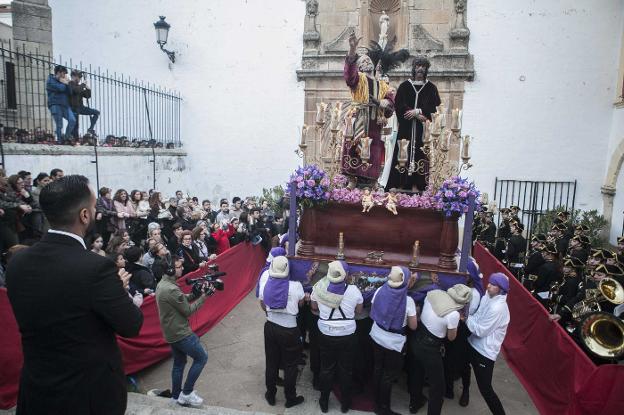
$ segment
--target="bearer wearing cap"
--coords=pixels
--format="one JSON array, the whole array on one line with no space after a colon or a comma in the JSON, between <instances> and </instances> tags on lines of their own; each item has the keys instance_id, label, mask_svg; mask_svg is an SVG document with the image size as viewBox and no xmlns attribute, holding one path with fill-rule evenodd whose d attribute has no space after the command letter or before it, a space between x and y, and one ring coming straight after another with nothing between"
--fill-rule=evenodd
<instances>
[{"instance_id":1,"label":"bearer wearing cap","mask_svg":"<svg viewBox=\"0 0 624 415\"><path fill-rule=\"evenodd\" d=\"M506 275L499 273L495 273L490 276L486 294L482 297L478 310L466 319L466 325L472 333L468 340L470 346L469 350L471 363L479 390L491 412L496 415L505 414L502 404L492 387L492 377L495 362L505 337L510 318L509 310L506 301L509 290L509 281Z\"/></svg>"},{"instance_id":2,"label":"bearer wearing cap","mask_svg":"<svg viewBox=\"0 0 624 415\"><path fill-rule=\"evenodd\" d=\"M341 409L343 413L348 411L351 404L354 349L357 345L355 314L363 311L363 298L359 289L354 285L347 284L346 280L348 265L343 261L334 261L328 264L328 274L314 285L311 297L311 309L319 313L318 327L320 332L319 340L321 365L320 374L320 379L321 396L319 400L320 409L324 413L328 411L329 397L335 375L338 377L341 389Z\"/></svg>"},{"instance_id":3,"label":"bearer wearing cap","mask_svg":"<svg viewBox=\"0 0 624 415\"><path fill-rule=\"evenodd\" d=\"M444 368L441 350L445 338L451 341L455 340L460 317L459 311L470 302L472 292L470 288L462 284L457 284L446 291L440 290L429 291L425 299L417 330L410 338L408 343L409 363L409 371L410 413L416 413L427 401L422 392L426 377L429 384L428 415L441 414L445 385Z\"/></svg>"},{"instance_id":4,"label":"bearer wearing cap","mask_svg":"<svg viewBox=\"0 0 624 415\"><path fill-rule=\"evenodd\" d=\"M266 388L265 397L270 406L275 405L276 385L280 365L284 370L284 389L286 400L285 407L288 408L304 402L303 396L296 396L297 363L302 351L302 344L296 319L299 309L303 305L304 293L301 283L289 280L289 266L288 259L284 256L277 256L272 261L268 273L263 274L260 280L259 295L261 308L266 312L267 318L264 328L265 354L266 362L265 376Z\"/></svg>"},{"instance_id":5,"label":"bearer wearing cap","mask_svg":"<svg viewBox=\"0 0 624 415\"><path fill-rule=\"evenodd\" d=\"M413 331L417 328L418 323L415 303L413 299L407 295L408 284L411 274L407 267L392 266L387 282L375 292L372 301L370 317L374 321L370 334L373 340L374 360L375 414L392 415L397 414L390 409L390 401L393 382L397 380L403 365L402 351L406 340L406 325Z\"/></svg>"}]
</instances>

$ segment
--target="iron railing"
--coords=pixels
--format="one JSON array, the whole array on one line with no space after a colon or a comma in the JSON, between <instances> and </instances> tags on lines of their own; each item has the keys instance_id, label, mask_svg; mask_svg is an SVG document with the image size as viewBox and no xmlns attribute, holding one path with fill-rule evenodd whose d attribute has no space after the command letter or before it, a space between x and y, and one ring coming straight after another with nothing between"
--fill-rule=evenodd
<instances>
[{"instance_id":1,"label":"iron railing","mask_svg":"<svg viewBox=\"0 0 624 415\"><path fill-rule=\"evenodd\" d=\"M530 181L501 179L495 178L494 198L498 208L508 207L514 205L518 206L521 210L519 218L525 226L526 235L528 241L533 234L541 216L547 211L560 207L570 211L574 210L576 194L577 181ZM500 225L500 215L498 215L497 225Z\"/></svg>"},{"instance_id":2,"label":"iron railing","mask_svg":"<svg viewBox=\"0 0 624 415\"><path fill-rule=\"evenodd\" d=\"M60 58L56 61L48 54L44 55L21 48L15 48L9 43L0 42L0 121L5 127L5 137L16 137L19 142L39 142L44 134L53 134L54 128L53 121L47 108L46 80L53 71L55 65L61 64L67 67L69 72L73 69L83 70L85 79L92 91L92 98L84 103L100 111L100 117L95 128L102 142L106 136L125 137L130 142L148 141L152 139L161 146L181 146L180 123L181 98L178 92L147 83L113 72L79 62L75 65L72 60L67 61ZM89 124L87 116L80 116L79 131L81 137L86 131Z\"/></svg>"}]
</instances>

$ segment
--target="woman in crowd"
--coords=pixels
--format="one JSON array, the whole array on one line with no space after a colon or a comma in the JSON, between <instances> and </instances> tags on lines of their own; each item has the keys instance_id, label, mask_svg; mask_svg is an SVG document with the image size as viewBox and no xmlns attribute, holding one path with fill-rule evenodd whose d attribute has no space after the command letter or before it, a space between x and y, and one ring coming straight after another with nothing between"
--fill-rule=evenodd
<instances>
[{"instance_id":1,"label":"woman in crowd","mask_svg":"<svg viewBox=\"0 0 624 415\"><path fill-rule=\"evenodd\" d=\"M50 183L50 178L48 174L44 172L38 174L33 183L34 186L31 191L31 194L34 200L37 205L39 204L39 196L41 191L46 185Z\"/></svg>"},{"instance_id":2,"label":"woman in crowd","mask_svg":"<svg viewBox=\"0 0 624 415\"><path fill-rule=\"evenodd\" d=\"M207 261L209 256L207 247L205 243L205 239L207 232L206 230L199 226L198 226L193 229L192 233L193 243L197 249L198 254L200 261Z\"/></svg>"},{"instance_id":3,"label":"woman in crowd","mask_svg":"<svg viewBox=\"0 0 624 415\"><path fill-rule=\"evenodd\" d=\"M157 284L161 280L163 276L166 272L172 265L172 260L171 255L169 251L163 243L157 243L149 252L154 259L151 269Z\"/></svg>"},{"instance_id":4,"label":"woman in crowd","mask_svg":"<svg viewBox=\"0 0 624 415\"><path fill-rule=\"evenodd\" d=\"M96 227L99 234L100 232L106 244L109 241L111 234L115 232L117 228L117 219L124 216L116 211L112 197L112 193L111 188L103 187L99 189L99 196L96 203Z\"/></svg>"},{"instance_id":5,"label":"woman in crowd","mask_svg":"<svg viewBox=\"0 0 624 415\"><path fill-rule=\"evenodd\" d=\"M181 243L182 234L184 230L180 223L174 223L172 227L172 231L173 233L172 237L168 239L167 246L168 250L174 254L178 254Z\"/></svg>"},{"instance_id":6,"label":"woman in crowd","mask_svg":"<svg viewBox=\"0 0 624 415\"><path fill-rule=\"evenodd\" d=\"M146 210L144 205L141 205L142 199L142 195L141 191L137 190L132 190L130 194L130 202L135 213L135 218L131 219L132 225L129 227L132 229L132 233L131 237L135 245L139 246L145 232L147 224L147 217L149 214L149 206Z\"/></svg>"},{"instance_id":7,"label":"woman in crowd","mask_svg":"<svg viewBox=\"0 0 624 415\"><path fill-rule=\"evenodd\" d=\"M131 223L130 221L126 222L126 220L137 217L132 205L129 201L127 192L123 189L119 189L115 194L114 198L113 198L115 210L116 210L118 214L117 223L117 230L123 230L127 229L127 225Z\"/></svg>"},{"instance_id":8,"label":"woman in crowd","mask_svg":"<svg viewBox=\"0 0 624 415\"><path fill-rule=\"evenodd\" d=\"M113 235L106 247L106 254L115 254L122 253L129 247L127 242L122 238L124 237Z\"/></svg>"},{"instance_id":9,"label":"woman in crowd","mask_svg":"<svg viewBox=\"0 0 624 415\"><path fill-rule=\"evenodd\" d=\"M231 223L224 220L221 224L217 223L212 224L212 232L211 234L214 239L216 243L216 254L219 255L224 252L230 248L230 244L229 239L235 232L235 230Z\"/></svg>"},{"instance_id":10,"label":"woman in crowd","mask_svg":"<svg viewBox=\"0 0 624 415\"><path fill-rule=\"evenodd\" d=\"M43 216L38 212L33 212L32 208L39 208L35 204L34 200L30 193L26 189L24 179L18 175L13 175L8 178L8 183L15 198L25 204L31 207L31 212L19 214L16 231L17 230L20 241L30 240L34 238L39 239L42 234L42 224Z\"/></svg>"},{"instance_id":11,"label":"woman in crowd","mask_svg":"<svg viewBox=\"0 0 624 415\"><path fill-rule=\"evenodd\" d=\"M155 292L156 284L155 278L150 269L144 266L141 262L143 254L141 249L135 246L127 249L124 254L126 261L126 270L132 274L130 281L130 293L133 295L138 292L145 296L146 295L150 295Z\"/></svg>"},{"instance_id":12,"label":"woman in crowd","mask_svg":"<svg viewBox=\"0 0 624 415\"><path fill-rule=\"evenodd\" d=\"M118 270L123 269L125 269L126 265L126 261L123 253L115 253L113 254L108 254L109 258L111 258L114 262Z\"/></svg>"},{"instance_id":13,"label":"woman in crowd","mask_svg":"<svg viewBox=\"0 0 624 415\"><path fill-rule=\"evenodd\" d=\"M182 234L179 256L184 259L183 268L183 275L196 270L200 267L204 267L205 262L200 259L199 253L197 247L193 243L193 239L191 231L185 230Z\"/></svg>"},{"instance_id":14,"label":"woman in crowd","mask_svg":"<svg viewBox=\"0 0 624 415\"><path fill-rule=\"evenodd\" d=\"M162 232L162 230L160 226L157 222L152 222L148 224L147 229L147 237L153 239L157 242L166 243L163 239Z\"/></svg>"},{"instance_id":15,"label":"woman in crowd","mask_svg":"<svg viewBox=\"0 0 624 415\"><path fill-rule=\"evenodd\" d=\"M101 235L96 233L91 238L91 244L90 242L89 246L91 249L91 251L97 254L102 256L106 256L106 253L103 248L104 243L103 238Z\"/></svg>"}]
</instances>

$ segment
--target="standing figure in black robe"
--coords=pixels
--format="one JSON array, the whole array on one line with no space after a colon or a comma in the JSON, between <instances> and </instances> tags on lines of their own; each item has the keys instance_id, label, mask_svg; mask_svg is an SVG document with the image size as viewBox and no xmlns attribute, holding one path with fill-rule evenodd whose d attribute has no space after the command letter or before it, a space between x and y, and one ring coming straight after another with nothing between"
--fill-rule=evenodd
<instances>
[{"instance_id":1,"label":"standing figure in black robe","mask_svg":"<svg viewBox=\"0 0 624 415\"><path fill-rule=\"evenodd\" d=\"M437 87L426 78L430 63L425 57L415 57L412 66L412 78L401 83L395 96L395 107L398 125L397 141L395 145L389 177L386 190L393 188L416 191L424 191L427 187L429 172L429 161L422 150L424 123L431 118L431 114L436 112L436 108L441 102ZM409 141L407 162L406 166L400 166L398 162L400 143L401 138Z\"/></svg>"},{"instance_id":2,"label":"standing figure in black robe","mask_svg":"<svg viewBox=\"0 0 624 415\"><path fill-rule=\"evenodd\" d=\"M537 294L549 291L553 283L559 283L562 279L562 273L561 266L559 262L559 255L555 245L551 243L547 243L545 248L542 253L545 263L539 267L536 274L537 278L534 283L533 288L533 292ZM537 297L540 302L543 302L543 298Z\"/></svg>"},{"instance_id":3,"label":"standing figure in black robe","mask_svg":"<svg viewBox=\"0 0 624 415\"><path fill-rule=\"evenodd\" d=\"M512 222L511 229L512 234L507 242L506 253L506 264L511 273L518 279L520 278L520 272L524 266L524 257L526 250L526 239L521 235L524 230L524 226L518 222Z\"/></svg>"}]
</instances>

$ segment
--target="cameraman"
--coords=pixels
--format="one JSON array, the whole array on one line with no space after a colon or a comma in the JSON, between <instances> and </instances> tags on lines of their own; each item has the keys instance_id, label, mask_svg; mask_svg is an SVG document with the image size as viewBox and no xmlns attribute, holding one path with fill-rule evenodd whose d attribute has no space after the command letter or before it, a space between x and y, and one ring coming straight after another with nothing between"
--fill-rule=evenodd
<instances>
[{"instance_id":1,"label":"cameraman","mask_svg":"<svg viewBox=\"0 0 624 415\"><path fill-rule=\"evenodd\" d=\"M192 332L188 320L189 316L198 310L204 303L207 296L202 292L199 296L195 293L189 294L184 294L175 282L182 275L183 265L183 259L173 255L172 264L156 287L156 297L161 325L165 340L170 344L173 356L172 381L172 397L179 405L201 406L203 402L202 398L198 396L194 390L195 383L208 360L207 352L203 348L197 335ZM182 384L183 375L188 355L194 360L189 372L183 389Z\"/></svg>"},{"instance_id":2,"label":"cameraman","mask_svg":"<svg viewBox=\"0 0 624 415\"><path fill-rule=\"evenodd\" d=\"M91 90L84 80L82 83L83 77L83 72L75 69L71 71L71 80L69 83L69 87L71 88L70 105L75 117L75 125L72 132L72 136L75 138L79 138L79 115L85 115L89 116L90 122L90 126L87 130L95 139L97 136L94 127L99 117L100 113L98 110L83 105L83 98L87 99L91 98Z\"/></svg>"}]
</instances>

